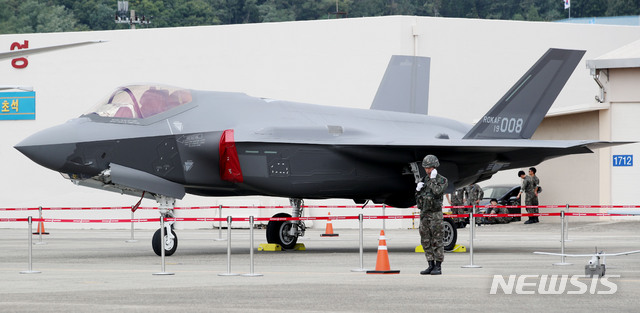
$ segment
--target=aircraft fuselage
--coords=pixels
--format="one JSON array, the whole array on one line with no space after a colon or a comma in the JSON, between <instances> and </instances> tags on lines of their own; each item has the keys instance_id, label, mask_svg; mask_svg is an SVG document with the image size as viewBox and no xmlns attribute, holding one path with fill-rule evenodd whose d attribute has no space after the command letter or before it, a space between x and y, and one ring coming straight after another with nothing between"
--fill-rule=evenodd
<instances>
[{"instance_id":1,"label":"aircraft fuselage","mask_svg":"<svg viewBox=\"0 0 640 313\"><path fill-rule=\"evenodd\" d=\"M320 106L256 98L237 93L191 91L192 100L188 103L164 112L141 118L106 116L91 113L35 134L17 145L18 149L40 164L78 181L95 178L114 164L144 172L183 186L186 193L209 196L268 195L295 198L329 198L374 199L381 202L389 198L409 198L406 204L412 204L414 179L407 165L421 158L423 153L409 146L397 149L398 141L419 138L438 140L435 136L460 137L471 127L454 121L414 114ZM234 139L226 143L234 146L241 179L225 179L221 162L222 133L231 131ZM380 142L390 144L388 149L379 147Z\"/></svg>"}]
</instances>

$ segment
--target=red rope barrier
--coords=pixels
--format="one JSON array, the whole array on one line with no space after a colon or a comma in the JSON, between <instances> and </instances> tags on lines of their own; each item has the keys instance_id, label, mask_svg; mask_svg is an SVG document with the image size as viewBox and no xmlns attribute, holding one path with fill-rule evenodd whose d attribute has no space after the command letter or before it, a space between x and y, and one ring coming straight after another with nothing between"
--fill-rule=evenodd
<instances>
[{"instance_id":1,"label":"red rope barrier","mask_svg":"<svg viewBox=\"0 0 640 313\"><path fill-rule=\"evenodd\" d=\"M159 218L121 219L63 219L41 218L32 218L32 222L63 223L128 223L135 222L139 223L148 222L160 222ZM326 216L322 217L258 217L253 219L258 222L278 221L303 221L326 220L357 220L359 216ZM517 217L540 216L548 217L551 216L561 216L561 213L523 213L521 214L474 214L474 217ZM226 218L193 217L195 218L164 218L168 222L223 222L227 220ZM418 215L388 215L384 216L366 215L362 219L373 220L389 219L391 220L420 218ZM632 214L587 213L571 212L565 212L565 216L579 216L601 217L614 216L637 216ZM28 218L0 218L0 222L27 222ZM465 218L469 216L468 214L446 214L443 218ZM250 217L233 217L232 221L248 222Z\"/></svg>"},{"instance_id":2,"label":"red rope barrier","mask_svg":"<svg viewBox=\"0 0 640 313\"><path fill-rule=\"evenodd\" d=\"M585 209L623 208L628 208L635 209L640 208L640 205L551 205L529 206L507 206L499 205L497 206L486 205L475 207L479 209L486 208L518 208L522 209L527 208L552 209L562 209L566 208ZM40 208L36 207L18 208L0 208L0 211L36 211L40 209L53 211L88 210L131 210L131 206L122 206L120 207L44 207ZM223 209L290 209L292 206L263 206L248 205L244 206L221 206ZM345 208L357 209L361 209L363 206L353 205L308 205L303 208L318 209L341 209ZM183 210L218 209L220 206L197 206L193 207L175 207L174 210ZM407 209L413 209L417 207L415 206L408 208L398 208L389 206L377 205L373 205L364 207L369 209L374 208ZM442 206L446 209L470 209L474 206ZM138 207L138 209L149 210L157 210L159 207Z\"/></svg>"}]
</instances>

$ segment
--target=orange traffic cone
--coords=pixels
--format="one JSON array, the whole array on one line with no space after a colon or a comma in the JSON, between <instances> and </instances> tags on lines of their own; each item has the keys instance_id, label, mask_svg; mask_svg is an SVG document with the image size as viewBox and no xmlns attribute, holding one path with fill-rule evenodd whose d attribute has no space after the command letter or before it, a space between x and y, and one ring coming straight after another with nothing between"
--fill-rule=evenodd
<instances>
[{"instance_id":1,"label":"orange traffic cone","mask_svg":"<svg viewBox=\"0 0 640 313\"><path fill-rule=\"evenodd\" d=\"M324 234L321 234L321 237L336 237L340 235L338 234L333 232L333 229L331 219L329 219L326 224L326 229ZM327 214L330 215L330 212Z\"/></svg>"},{"instance_id":2,"label":"orange traffic cone","mask_svg":"<svg viewBox=\"0 0 640 313\"><path fill-rule=\"evenodd\" d=\"M46 232L45 232L43 220L38 223L37 231L32 234L35 235L47 235L50 233Z\"/></svg>"},{"instance_id":3,"label":"orange traffic cone","mask_svg":"<svg viewBox=\"0 0 640 313\"><path fill-rule=\"evenodd\" d=\"M367 274L399 274L400 270L390 270L389 258L388 257L388 252L386 244L386 239L385 235L384 230L381 230L380 234L376 265L376 269L372 271L367 271Z\"/></svg>"}]
</instances>

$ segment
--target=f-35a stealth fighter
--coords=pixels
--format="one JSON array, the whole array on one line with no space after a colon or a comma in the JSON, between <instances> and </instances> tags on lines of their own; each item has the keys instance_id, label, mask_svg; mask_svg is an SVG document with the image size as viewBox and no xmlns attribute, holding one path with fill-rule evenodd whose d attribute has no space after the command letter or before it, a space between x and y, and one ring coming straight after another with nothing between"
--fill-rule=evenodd
<instances>
[{"instance_id":1,"label":"f-35a stealth fighter","mask_svg":"<svg viewBox=\"0 0 640 313\"><path fill-rule=\"evenodd\" d=\"M59 172L76 184L156 199L160 204L161 214L170 214L175 201L189 194L214 197L257 195L291 198L292 214L280 213L275 216L302 216L302 199L345 198L362 204L367 200L396 207L408 207L415 204L415 182L424 172L419 165L425 154L435 154L440 160L439 172L449 179L451 189L488 179L498 171L534 165L551 158L572 154L591 153L591 149L616 144L597 141L543 141L530 139L585 52L550 48L538 61L474 126L451 120L427 115L429 58L393 56L370 110L315 105L252 97L242 93L192 90L158 85L121 86L89 112L64 124L41 131L19 142L15 148L40 165ZM306 229L300 221L278 221L268 223L267 240L291 249ZM164 247L169 255L176 249L173 243ZM160 241L158 236L153 249L160 255ZM175 238L172 230L166 235Z\"/></svg>"}]
</instances>

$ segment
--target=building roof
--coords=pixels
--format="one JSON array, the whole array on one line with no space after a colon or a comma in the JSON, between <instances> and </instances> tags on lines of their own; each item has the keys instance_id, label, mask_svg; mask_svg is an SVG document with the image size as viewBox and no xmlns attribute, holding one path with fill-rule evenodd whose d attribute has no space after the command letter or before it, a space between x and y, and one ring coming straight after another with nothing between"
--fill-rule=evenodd
<instances>
[{"instance_id":1,"label":"building roof","mask_svg":"<svg viewBox=\"0 0 640 313\"><path fill-rule=\"evenodd\" d=\"M608 25L631 26L640 26L640 15L633 15L629 16L624 16L602 17L593 17L575 18L564 19L556 21L560 23L581 24L587 24Z\"/></svg>"},{"instance_id":2,"label":"building roof","mask_svg":"<svg viewBox=\"0 0 640 313\"><path fill-rule=\"evenodd\" d=\"M555 107L551 107L551 108L546 115L545 118L577 114L608 109L610 108L609 103L601 103L595 102L593 103L587 103L570 106Z\"/></svg>"},{"instance_id":3,"label":"building roof","mask_svg":"<svg viewBox=\"0 0 640 313\"><path fill-rule=\"evenodd\" d=\"M591 60L587 60L586 63L587 68L591 69L592 75L598 69L625 68L633 68L640 67L640 40L639 40L607 53L597 58Z\"/></svg>"}]
</instances>

